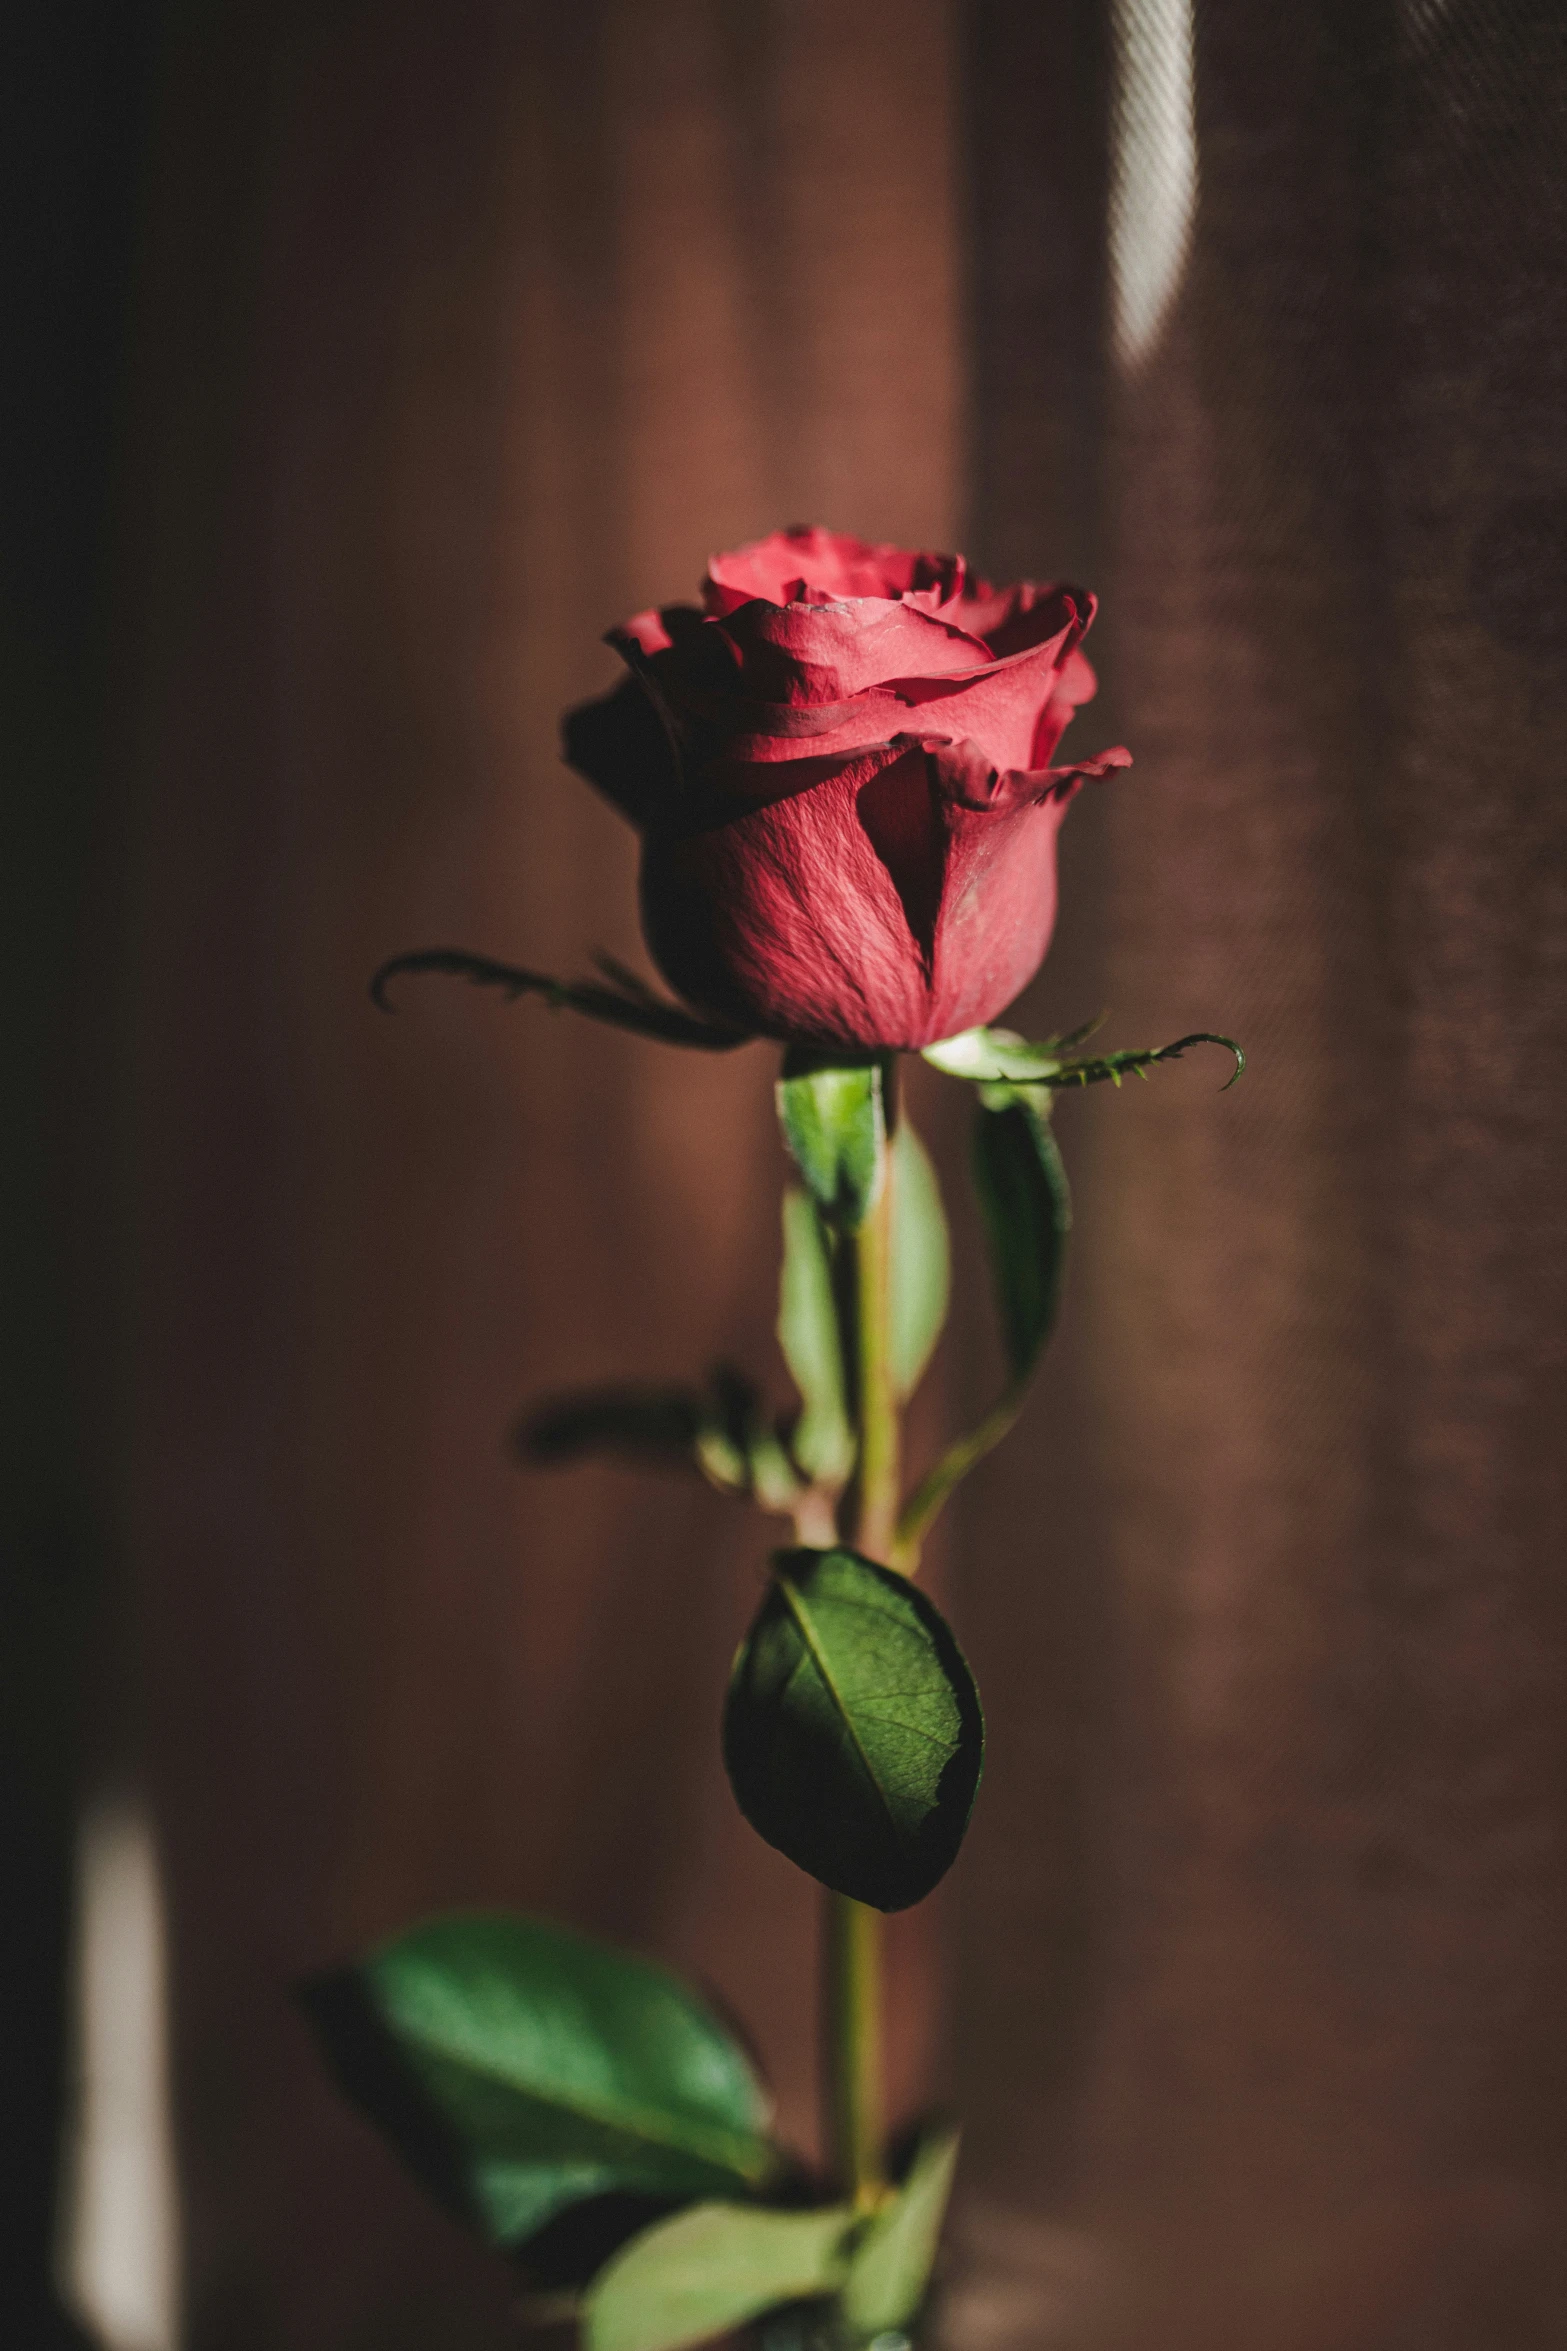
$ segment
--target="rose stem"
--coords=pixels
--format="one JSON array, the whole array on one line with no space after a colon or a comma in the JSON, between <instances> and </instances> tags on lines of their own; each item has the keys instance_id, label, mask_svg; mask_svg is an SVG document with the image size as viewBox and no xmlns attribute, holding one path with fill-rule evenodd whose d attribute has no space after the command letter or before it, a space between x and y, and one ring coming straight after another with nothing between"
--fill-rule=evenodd
<instances>
[{"instance_id":1,"label":"rose stem","mask_svg":"<svg viewBox=\"0 0 1567 2351\"><path fill-rule=\"evenodd\" d=\"M857 1392L860 1443L855 1547L866 1556L885 1563L895 1542L900 1496L900 1418L890 1359L892 1156L889 1144L881 1193L856 1235Z\"/></svg>"},{"instance_id":2,"label":"rose stem","mask_svg":"<svg viewBox=\"0 0 1567 2351\"><path fill-rule=\"evenodd\" d=\"M881 2197L881 1921L879 1912L845 1895L830 1891L825 1898L825 1982L829 2021L829 2094L834 2166L840 2184L858 2210L871 2210Z\"/></svg>"},{"instance_id":3,"label":"rose stem","mask_svg":"<svg viewBox=\"0 0 1567 2351\"><path fill-rule=\"evenodd\" d=\"M837 2175L859 2209L871 2209L882 2197L882 1944L880 1912L845 1895L828 1893L826 1922L826 1984L830 2042L829 2079L832 2135ZM856 1546L865 1556L886 1562L895 1541L900 1491L900 1415L892 1378L889 1343L892 1161L889 1149L881 1194L856 1236L856 1319L859 1462ZM897 1113L892 1093L895 1063L885 1064L889 1133Z\"/></svg>"}]
</instances>

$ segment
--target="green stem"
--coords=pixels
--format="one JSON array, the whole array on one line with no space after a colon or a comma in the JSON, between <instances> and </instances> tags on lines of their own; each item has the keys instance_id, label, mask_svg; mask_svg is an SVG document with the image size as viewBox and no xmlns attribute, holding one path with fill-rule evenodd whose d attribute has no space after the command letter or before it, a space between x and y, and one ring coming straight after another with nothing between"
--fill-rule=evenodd
<instances>
[{"instance_id":1,"label":"green stem","mask_svg":"<svg viewBox=\"0 0 1567 2351\"><path fill-rule=\"evenodd\" d=\"M1010 1389L975 1427L957 1439L940 1457L908 1499L898 1519L889 1563L905 1574L913 1575L918 1567L923 1540L953 1490L969 1472L1011 1430L1021 1410L1027 1390L1021 1385Z\"/></svg>"},{"instance_id":2,"label":"green stem","mask_svg":"<svg viewBox=\"0 0 1567 2351\"><path fill-rule=\"evenodd\" d=\"M859 1437L856 1548L868 1558L887 1561L896 1537L900 1483L900 1418L890 1359L892 1165L890 1150L880 1195L856 1235L856 1324Z\"/></svg>"},{"instance_id":3,"label":"green stem","mask_svg":"<svg viewBox=\"0 0 1567 2351\"><path fill-rule=\"evenodd\" d=\"M829 2107L835 2168L843 2188L859 2210L873 2209L884 2193L881 1981L882 1977L882 1920L877 1910L838 1893L828 1893L825 1923ZM886 1562L892 1558L900 1496L900 1414L890 1360L892 1164L889 1150L879 1198L856 1235L856 1379L859 1434L855 1543L863 1555Z\"/></svg>"},{"instance_id":4,"label":"green stem","mask_svg":"<svg viewBox=\"0 0 1567 2351\"><path fill-rule=\"evenodd\" d=\"M834 2162L839 2182L858 2210L872 2209L884 2191L881 2156L882 2116L881 1917L877 1910L833 1891L827 1897L825 1924L826 1993L830 2032L828 2089Z\"/></svg>"}]
</instances>

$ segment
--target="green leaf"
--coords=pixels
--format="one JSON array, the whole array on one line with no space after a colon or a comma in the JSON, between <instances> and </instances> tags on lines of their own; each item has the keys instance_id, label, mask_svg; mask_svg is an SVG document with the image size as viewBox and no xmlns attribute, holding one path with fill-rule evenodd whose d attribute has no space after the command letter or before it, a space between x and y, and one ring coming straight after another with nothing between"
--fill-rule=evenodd
<instances>
[{"instance_id":1,"label":"green leaf","mask_svg":"<svg viewBox=\"0 0 1567 2351\"><path fill-rule=\"evenodd\" d=\"M708 1395L703 1401L695 1448L696 1461L703 1475L720 1490L749 1494L764 1510L791 1512L803 1489L756 1384L729 1364L719 1363L710 1373Z\"/></svg>"},{"instance_id":2,"label":"green leaf","mask_svg":"<svg viewBox=\"0 0 1567 2351\"><path fill-rule=\"evenodd\" d=\"M1028 1379L1052 1330L1059 1311L1071 1217L1070 1194L1065 1171L1051 1130L1049 1097L1044 1091L984 1090L974 1136L974 1177L984 1216L1011 1385L1018 1388Z\"/></svg>"},{"instance_id":3,"label":"green leaf","mask_svg":"<svg viewBox=\"0 0 1567 2351\"><path fill-rule=\"evenodd\" d=\"M1068 1183L1050 1126L1051 1094L1043 1085L1024 1086L983 1081L978 1084L979 1113L974 1134L974 1177L984 1216L1008 1370L1005 1392L980 1422L950 1443L906 1500L898 1520L892 1559L897 1567L913 1573L924 1538L954 1488L1012 1428L1022 1407L1028 1381L1059 1312L1071 1211Z\"/></svg>"},{"instance_id":4,"label":"green leaf","mask_svg":"<svg viewBox=\"0 0 1567 2351\"><path fill-rule=\"evenodd\" d=\"M755 1385L727 1365L714 1368L705 1391L676 1387L609 1386L547 1401L517 1423L511 1441L515 1458L528 1467L556 1467L598 1454L616 1455L640 1467L697 1471L720 1490L751 1495L766 1510L790 1512L801 1495L801 1483Z\"/></svg>"},{"instance_id":5,"label":"green leaf","mask_svg":"<svg viewBox=\"0 0 1567 2351\"><path fill-rule=\"evenodd\" d=\"M495 1912L444 1916L386 1942L355 1966L304 1986L302 1999L342 2089L383 2132L429 2192L504 2245L527 2238L567 2203L611 2192L678 2198L741 2194L767 2180L778 2160L766 2137L770 2103L744 2052L712 2014L666 1970L553 1924L520 1914Z\"/></svg>"},{"instance_id":6,"label":"green leaf","mask_svg":"<svg viewBox=\"0 0 1567 2351\"><path fill-rule=\"evenodd\" d=\"M845 2244L855 2219L848 2207L790 2213L711 2202L691 2207L642 2232L610 2260L591 2286L583 2310L583 2351L672 2351L711 2340L778 2304L833 2293L845 2274Z\"/></svg>"},{"instance_id":7,"label":"green leaf","mask_svg":"<svg viewBox=\"0 0 1567 2351\"><path fill-rule=\"evenodd\" d=\"M723 1490L748 1494L752 1485L752 1456L754 1444L766 1425L763 1401L757 1384L731 1364L720 1362L711 1369L706 1393L702 1400L695 1450L698 1467L709 1482Z\"/></svg>"},{"instance_id":8,"label":"green leaf","mask_svg":"<svg viewBox=\"0 0 1567 2351\"><path fill-rule=\"evenodd\" d=\"M773 1583L735 1663L724 1715L724 1757L740 1808L759 1834L823 1884L888 1912L922 1900L951 1866L965 1833L983 1763L983 1719L971 1673L949 1628L927 1596L904 1578L847 1549L784 1551L775 1556Z\"/></svg>"},{"instance_id":9,"label":"green leaf","mask_svg":"<svg viewBox=\"0 0 1567 2351\"><path fill-rule=\"evenodd\" d=\"M829 1234L809 1193L791 1186L782 1201L783 1249L777 1334L781 1348L802 1400L803 1410L790 1442L793 1457L807 1477L835 1489L846 1481L855 1460L855 1439L847 1413L842 1338L834 1287Z\"/></svg>"},{"instance_id":10,"label":"green leaf","mask_svg":"<svg viewBox=\"0 0 1567 2351\"><path fill-rule=\"evenodd\" d=\"M956 2165L960 2133L948 2125L923 2135L907 2175L895 2196L879 2210L855 2248L842 2297L842 2311L852 2333L869 2337L906 2328L918 2314L933 2266Z\"/></svg>"},{"instance_id":11,"label":"green leaf","mask_svg":"<svg viewBox=\"0 0 1567 2351\"><path fill-rule=\"evenodd\" d=\"M879 1194L886 1165L883 1068L878 1058L837 1061L796 1049L787 1054L776 1091L779 1118L785 1141L817 1206L830 1223L844 1231L857 1230Z\"/></svg>"},{"instance_id":12,"label":"green leaf","mask_svg":"<svg viewBox=\"0 0 1567 2351\"><path fill-rule=\"evenodd\" d=\"M374 975L370 989L372 1001L384 1012L394 1011L388 991L391 980L402 976L435 974L462 978L477 986L497 987L511 1000L530 994L542 997L553 1010L569 1009L604 1023L673 1044L711 1051L725 1051L750 1041L750 1034L703 1020L656 996L641 981L606 959L601 959L615 983L568 982L464 950L433 948L399 954L385 962Z\"/></svg>"},{"instance_id":13,"label":"green leaf","mask_svg":"<svg viewBox=\"0 0 1567 2351\"><path fill-rule=\"evenodd\" d=\"M935 1170L909 1120L901 1117L892 1143L890 1177L892 1184L890 1263L891 1316L890 1351L893 1382L900 1401L907 1400L919 1383L947 1317L950 1283L950 1258L947 1224Z\"/></svg>"}]
</instances>

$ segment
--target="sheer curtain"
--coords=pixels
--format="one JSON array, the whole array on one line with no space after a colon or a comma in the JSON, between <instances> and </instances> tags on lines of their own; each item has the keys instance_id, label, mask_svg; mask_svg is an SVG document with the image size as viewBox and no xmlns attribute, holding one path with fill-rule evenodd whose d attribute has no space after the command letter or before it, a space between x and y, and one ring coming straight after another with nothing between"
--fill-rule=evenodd
<instances>
[{"instance_id":1,"label":"sheer curtain","mask_svg":"<svg viewBox=\"0 0 1567 2351\"><path fill-rule=\"evenodd\" d=\"M1200 1058L1061 1114L1080 1209L1070 1318L1022 1432L965 1496L939 1567L988 1698L988 1786L950 1897L899 1931L897 2096L940 2085L971 2117L946 2337L957 2351L1086 2344L1331 2351L1544 2351L1565 2303L1561 1484L1563 192L1567 19L1545 7L1040 0L396 6L174 17L145 269L127 636L132 1284L124 1455L143 1747L168 1894L191 2351L501 2344L506 2283L423 2206L323 2084L286 1995L295 1975L430 1907L528 1902L697 1967L758 2026L793 2131L812 2130L813 1909L804 1884L737 1822L717 1767L713 1715L761 1545L715 1498L608 1472L525 1480L503 1454L512 1410L563 1382L768 1356L776 1162L764 1056L708 1065L439 988L373 1017L364 976L392 948L446 938L567 968L596 946L636 954L629 837L556 763L556 713L613 673L599 630L694 580L707 549L804 516L1098 587L1103 695L1078 726L1138 760L1072 814L1060 943L1021 1018L1069 1022L1108 1006L1118 1044L1228 1028L1253 1066L1223 1100ZM938 1374L953 1410L990 1372L978 1298ZM934 1093L923 1111L954 1184L963 1142Z\"/></svg>"},{"instance_id":2,"label":"sheer curtain","mask_svg":"<svg viewBox=\"0 0 1567 2351\"><path fill-rule=\"evenodd\" d=\"M1071 931L1038 986L1042 1018L1112 1007L1116 1036L1231 1028L1253 1056L1244 1084L1220 1102L1197 1067L1122 1101L1083 1100L1065 1131L1080 1200L1072 1322L1027 1437L974 1494L964 1533L966 1620L995 1727L990 1786L961 1922L958 2028L971 2107L973 2294L953 2313L955 2343L1543 2347L1567 2308L1563 2247L1563 1231L1564 823L1563 121L1567 19L1548 6L1197 8L1194 40L1165 0L977 12L968 122L978 184L974 541L1027 568L1063 540L1103 590L1107 720L1139 764L1069 827ZM1081 215L1103 190L1109 284L1084 291ZM1046 92L1065 142L1024 135L1029 98ZM1032 1570L980 1571L1034 1526Z\"/></svg>"}]
</instances>

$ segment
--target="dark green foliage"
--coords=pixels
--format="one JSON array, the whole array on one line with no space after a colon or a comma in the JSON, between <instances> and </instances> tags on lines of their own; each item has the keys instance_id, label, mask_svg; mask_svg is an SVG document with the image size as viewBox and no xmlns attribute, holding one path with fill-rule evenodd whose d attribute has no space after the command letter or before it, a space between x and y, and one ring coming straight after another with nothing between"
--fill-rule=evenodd
<instances>
[{"instance_id":1,"label":"dark green foliage","mask_svg":"<svg viewBox=\"0 0 1567 2351\"><path fill-rule=\"evenodd\" d=\"M1010 1384L1018 1388L1030 1377L1059 1313L1071 1219L1070 1195L1065 1170L1051 1130L1049 1097L1036 1090L984 1088L974 1134L974 1175L985 1223Z\"/></svg>"},{"instance_id":2,"label":"dark green foliage","mask_svg":"<svg viewBox=\"0 0 1567 2351\"><path fill-rule=\"evenodd\" d=\"M789 1512L801 1489L776 1425L754 1383L727 1364L713 1368L705 1388L608 1386L547 1400L516 1423L511 1436L512 1453L526 1467L556 1467L599 1455L617 1457L633 1466L699 1473L720 1490L752 1496L764 1509Z\"/></svg>"},{"instance_id":3,"label":"dark green foliage","mask_svg":"<svg viewBox=\"0 0 1567 2351\"><path fill-rule=\"evenodd\" d=\"M724 1757L740 1807L757 1831L823 1884L888 1912L905 1908L926 1896L951 1865L965 1833L983 1762L983 1721L973 1678L950 1630L930 1600L904 1578L847 1549L780 1552L769 1592L735 1663L724 1718Z\"/></svg>"},{"instance_id":4,"label":"dark green foliage","mask_svg":"<svg viewBox=\"0 0 1567 2351\"><path fill-rule=\"evenodd\" d=\"M311 1981L300 1996L342 2089L388 2139L426 2189L501 2245L524 2241L567 2205L612 2193L671 2199L746 2195L773 2176L779 2160L766 2135L770 2103L746 2055L717 2019L667 1971L560 1927L513 1912L445 1916L394 1938L348 1969Z\"/></svg>"}]
</instances>

